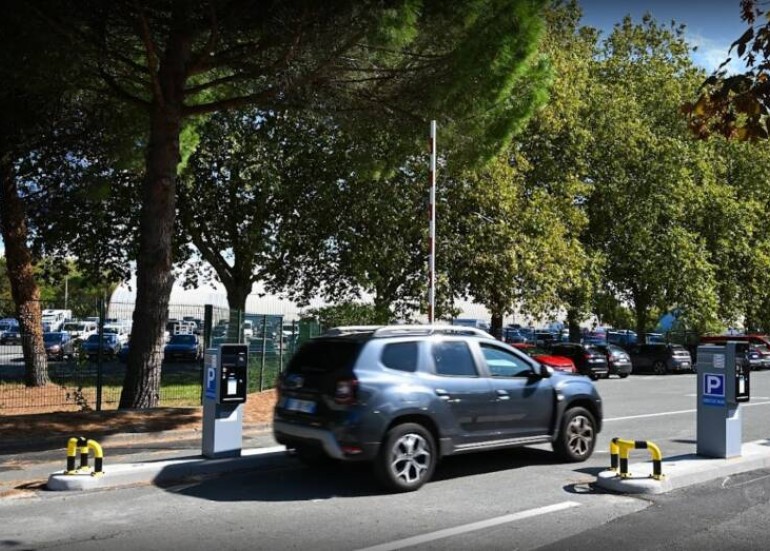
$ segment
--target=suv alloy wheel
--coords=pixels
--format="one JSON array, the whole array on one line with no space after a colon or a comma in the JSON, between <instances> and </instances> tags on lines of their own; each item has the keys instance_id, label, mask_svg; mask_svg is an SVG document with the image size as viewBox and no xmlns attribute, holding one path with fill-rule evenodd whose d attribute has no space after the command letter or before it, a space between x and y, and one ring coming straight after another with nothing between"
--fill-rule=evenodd
<instances>
[{"instance_id":1,"label":"suv alloy wheel","mask_svg":"<svg viewBox=\"0 0 770 551\"><path fill-rule=\"evenodd\" d=\"M375 463L375 471L381 481L391 490L403 492L417 490L427 481L431 478L437 462L437 455L434 439L430 432L420 425L413 423L405 423L394 427L388 433L382 445Z\"/></svg>"},{"instance_id":2,"label":"suv alloy wheel","mask_svg":"<svg viewBox=\"0 0 770 551\"><path fill-rule=\"evenodd\" d=\"M657 360L653 365L653 373L657 375L663 375L667 374L667 371L666 366L664 362L660 360Z\"/></svg>"},{"instance_id":3,"label":"suv alloy wheel","mask_svg":"<svg viewBox=\"0 0 770 551\"><path fill-rule=\"evenodd\" d=\"M575 407L565 412L562 422L561 430L553 444L553 449L561 459L571 462L578 462L585 461L591 454L595 445L596 437L596 426L594 418L589 411L581 407Z\"/></svg>"}]
</instances>

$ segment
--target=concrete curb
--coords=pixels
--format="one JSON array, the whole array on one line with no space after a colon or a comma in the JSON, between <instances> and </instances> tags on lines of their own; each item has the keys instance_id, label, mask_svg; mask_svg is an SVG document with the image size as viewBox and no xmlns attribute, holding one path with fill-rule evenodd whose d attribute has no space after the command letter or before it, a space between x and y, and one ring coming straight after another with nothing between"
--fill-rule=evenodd
<instances>
[{"instance_id":1,"label":"concrete curb","mask_svg":"<svg viewBox=\"0 0 770 551\"><path fill-rule=\"evenodd\" d=\"M103 446L126 444L141 442L161 441L170 440L189 440L200 439L202 435L202 429L174 429L165 431L147 432L124 432L109 434L87 433L86 436L95 440ZM76 431L69 435L61 435L37 438L11 440L3 442L2 455L12 455L24 452L57 449L66 450L67 442L70 437L81 435ZM273 429L271 424L262 423L256 424L244 425L243 437L268 433Z\"/></svg>"},{"instance_id":2,"label":"concrete curb","mask_svg":"<svg viewBox=\"0 0 770 551\"><path fill-rule=\"evenodd\" d=\"M658 481L651 478L652 462L635 463L629 466L629 471L633 476L629 478L621 478L613 471L604 471L599 474L596 482L599 487L619 493L630 494L658 494L727 476L759 469L770 468L770 440L761 440L743 444L741 456L727 459L711 458L690 454L663 458L662 465L663 480Z\"/></svg>"},{"instance_id":3,"label":"concrete curb","mask_svg":"<svg viewBox=\"0 0 770 551\"><path fill-rule=\"evenodd\" d=\"M202 457L166 460L151 462L122 464L106 467L103 475L97 476L86 474L65 475L63 470L50 474L46 487L49 491L61 491L86 490L117 487L147 483L160 484L180 480L194 476L204 476L248 470L255 468L264 460L265 456L284 454L286 450L284 446L274 446L274 447L243 450L240 457L209 459Z\"/></svg>"}]
</instances>

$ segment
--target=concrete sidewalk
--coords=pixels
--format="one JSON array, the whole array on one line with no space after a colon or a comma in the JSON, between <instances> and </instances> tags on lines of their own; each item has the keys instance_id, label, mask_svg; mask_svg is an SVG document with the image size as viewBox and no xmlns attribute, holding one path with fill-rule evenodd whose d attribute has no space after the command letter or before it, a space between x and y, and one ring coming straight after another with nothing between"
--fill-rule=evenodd
<instances>
[{"instance_id":1,"label":"concrete sidewalk","mask_svg":"<svg viewBox=\"0 0 770 551\"><path fill-rule=\"evenodd\" d=\"M658 494L728 476L758 469L770 468L770 438L742 444L741 457L725 459L703 457L695 454L688 454L663 458L661 465L664 477L661 481L651 478L652 468L652 461L630 464L628 470L632 476L628 478L621 478L613 471L608 470L598 474L597 485L602 488L623 494Z\"/></svg>"},{"instance_id":2,"label":"concrete sidewalk","mask_svg":"<svg viewBox=\"0 0 770 551\"><path fill-rule=\"evenodd\" d=\"M112 488L140 484L167 484L195 477L209 476L253 469L272 456L279 457L285 454L285 449L274 441L270 425L244 426L241 457L210 459L202 457L200 430L177 430L153 432L111 434L98 440L104 451L104 473L101 477L88 474L63 475L66 464L66 439L34 440L12 443L0 450L0 498L13 495L25 490L83 490L101 488ZM714 459L688 454L664 458L662 462L663 481L651 479L652 465L650 461L631 464L629 470L633 477L621 478L611 471L604 471L598 475L596 485L602 488L624 494L647 494L662 493L738 473L770 467L770 439L743 444L741 457L726 459Z\"/></svg>"},{"instance_id":3,"label":"concrete sidewalk","mask_svg":"<svg viewBox=\"0 0 770 551\"><path fill-rule=\"evenodd\" d=\"M122 433L93 437L102 447L104 454L104 476L92 476L88 474L65 475L67 439L59 437L48 439L28 439L22 442L9 442L0 449L0 497L16 494L18 490L80 490L96 488L108 488L145 483L167 483L195 476L204 476L249 469L268 454L283 454L286 450L274 442L270 425L253 425L244 427L241 457L212 460L202 457L201 434L199 430L175 430L154 432ZM93 468L94 461L91 455L89 463Z\"/></svg>"}]
</instances>

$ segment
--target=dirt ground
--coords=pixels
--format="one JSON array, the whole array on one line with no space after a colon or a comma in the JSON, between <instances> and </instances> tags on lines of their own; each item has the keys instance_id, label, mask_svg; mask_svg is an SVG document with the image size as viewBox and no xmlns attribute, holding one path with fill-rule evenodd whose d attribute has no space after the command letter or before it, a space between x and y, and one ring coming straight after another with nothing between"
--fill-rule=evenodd
<instances>
[{"instance_id":1,"label":"dirt ground","mask_svg":"<svg viewBox=\"0 0 770 551\"><path fill-rule=\"evenodd\" d=\"M90 412L74 411L53 411L44 413L26 414L0 409L0 440L18 440L33 437L45 437L82 435L102 435L126 432L153 432L184 429L200 429L202 424L202 406L193 408L160 408L145 410L133 410ZM272 413L276 398L274 389L262 392L250 394L245 402L244 424L269 424L272 420Z\"/></svg>"}]
</instances>

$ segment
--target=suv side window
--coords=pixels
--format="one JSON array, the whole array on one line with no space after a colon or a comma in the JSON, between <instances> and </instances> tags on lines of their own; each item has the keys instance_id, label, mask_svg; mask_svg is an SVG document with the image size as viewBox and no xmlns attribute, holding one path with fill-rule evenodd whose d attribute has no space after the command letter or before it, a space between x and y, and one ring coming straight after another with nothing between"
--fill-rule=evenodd
<instances>
[{"instance_id":1,"label":"suv side window","mask_svg":"<svg viewBox=\"0 0 770 551\"><path fill-rule=\"evenodd\" d=\"M383 349L381 357L381 361L384 366L390 369L408 372L415 372L417 368L418 354L418 342L402 342L396 343L386 344Z\"/></svg>"},{"instance_id":2,"label":"suv side window","mask_svg":"<svg viewBox=\"0 0 770 551\"><path fill-rule=\"evenodd\" d=\"M482 344L481 348L490 373L494 377L515 377L526 376L532 373L531 367L522 359L505 350L490 345Z\"/></svg>"},{"instance_id":3,"label":"suv side window","mask_svg":"<svg viewBox=\"0 0 770 551\"><path fill-rule=\"evenodd\" d=\"M435 367L436 375L476 377L478 374L470 351L467 344L461 341L443 341L434 343L432 347L432 355Z\"/></svg>"}]
</instances>

